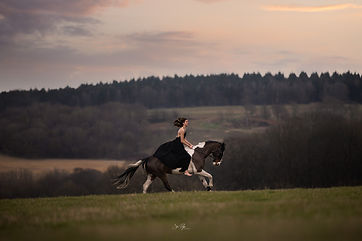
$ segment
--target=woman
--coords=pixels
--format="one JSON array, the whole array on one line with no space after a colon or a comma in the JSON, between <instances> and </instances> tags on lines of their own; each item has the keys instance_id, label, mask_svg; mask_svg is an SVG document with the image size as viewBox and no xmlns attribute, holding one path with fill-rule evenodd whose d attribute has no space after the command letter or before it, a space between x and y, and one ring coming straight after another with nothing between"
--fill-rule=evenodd
<instances>
[{"instance_id":1,"label":"woman","mask_svg":"<svg viewBox=\"0 0 362 241\"><path fill-rule=\"evenodd\" d=\"M184 172L184 174L188 176L193 176L187 171L191 158L185 149L185 145L186 146L192 149L193 145L188 141L186 139L186 131L189 121L185 118L179 118L173 122L175 126L180 127L174 140L163 144L157 149L153 156L157 157L160 160L167 166L173 169L181 167L180 172Z\"/></svg>"}]
</instances>

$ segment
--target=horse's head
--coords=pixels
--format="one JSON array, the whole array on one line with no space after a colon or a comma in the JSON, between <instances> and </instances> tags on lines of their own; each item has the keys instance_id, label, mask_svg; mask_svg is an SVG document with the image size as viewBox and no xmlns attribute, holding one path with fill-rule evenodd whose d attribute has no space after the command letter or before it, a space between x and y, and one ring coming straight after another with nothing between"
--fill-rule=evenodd
<instances>
[{"instance_id":1,"label":"horse's head","mask_svg":"<svg viewBox=\"0 0 362 241\"><path fill-rule=\"evenodd\" d=\"M221 165L223 155L225 148L225 143L215 142L214 141L215 145L214 144L211 150L211 155L213 158L213 165L217 166Z\"/></svg>"}]
</instances>

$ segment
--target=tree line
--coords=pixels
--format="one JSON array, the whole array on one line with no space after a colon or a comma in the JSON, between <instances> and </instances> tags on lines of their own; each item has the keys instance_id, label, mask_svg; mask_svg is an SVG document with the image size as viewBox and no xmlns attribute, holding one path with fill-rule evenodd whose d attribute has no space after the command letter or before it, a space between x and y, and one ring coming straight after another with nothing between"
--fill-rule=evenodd
<instances>
[{"instance_id":1,"label":"tree line","mask_svg":"<svg viewBox=\"0 0 362 241\"><path fill-rule=\"evenodd\" d=\"M72 107L58 104L40 103L35 103L29 106L8 108L0 113L0 152L3 154L31 158L104 158L115 159L130 158L136 156L142 155L148 145L148 131L147 127L148 123L146 109L142 106L134 104L109 103L97 106L79 107Z\"/></svg>"},{"instance_id":2,"label":"tree line","mask_svg":"<svg viewBox=\"0 0 362 241\"><path fill-rule=\"evenodd\" d=\"M140 104L148 108L169 107L206 106L261 104L282 104L319 102L328 99L333 99L350 102L362 103L362 76L357 73L346 72L341 74L334 72L333 74L325 73L312 73L309 77L304 71L297 75L293 73L286 77L283 73L272 74L246 73L241 77L236 74L198 75L187 75L183 77L178 76L161 78L153 76L125 81L115 81L111 83L83 84L77 88L46 89L18 90L0 93L0 111L13 106L26 106L38 102L84 107L104 104L110 102L116 102L132 104Z\"/></svg>"},{"instance_id":3,"label":"tree line","mask_svg":"<svg viewBox=\"0 0 362 241\"><path fill-rule=\"evenodd\" d=\"M233 137L227 140L227 150L223 167L215 170L215 176L220 176L219 184L223 189L232 190L248 188L254 189L267 188L317 187L324 187L362 184L362 117L347 117L327 109L303 114L297 117L291 117L261 133Z\"/></svg>"}]
</instances>

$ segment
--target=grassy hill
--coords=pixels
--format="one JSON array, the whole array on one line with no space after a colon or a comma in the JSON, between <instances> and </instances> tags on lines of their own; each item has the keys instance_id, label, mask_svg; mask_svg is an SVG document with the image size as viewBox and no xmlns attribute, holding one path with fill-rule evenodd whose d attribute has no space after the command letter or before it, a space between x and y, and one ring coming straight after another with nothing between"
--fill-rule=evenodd
<instances>
[{"instance_id":1,"label":"grassy hill","mask_svg":"<svg viewBox=\"0 0 362 241\"><path fill-rule=\"evenodd\" d=\"M0 240L85 240L89 241L98 240L274 240L362 240L362 186L321 189L298 189L220 192L191 192L115 195L25 199L0 200Z\"/></svg>"},{"instance_id":2,"label":"grassy hill","mask_svg":"<svg viewBox=\"0 0 362 241\"><path fill-rule=\"evenodd\" d=\"M220 140L225 139L231 136L250 133L261 132L265 130L270 126L274 125L289 117L300 116L308 112L326 110L350 117L352 116L361 115L362 105L358 104L330 103L312 103L308 104L280 105L258 105L236 106L206 106L196 107L174 108L166 108L148 109L148 118L155 121L150 127L158 137L154 140L166 139L174 135L175 130L172 125L174 119L180 116L188 118L191 121L188 129L188 137L191 141L196 143L205 140Z\"/></svg>"}]
</instances>

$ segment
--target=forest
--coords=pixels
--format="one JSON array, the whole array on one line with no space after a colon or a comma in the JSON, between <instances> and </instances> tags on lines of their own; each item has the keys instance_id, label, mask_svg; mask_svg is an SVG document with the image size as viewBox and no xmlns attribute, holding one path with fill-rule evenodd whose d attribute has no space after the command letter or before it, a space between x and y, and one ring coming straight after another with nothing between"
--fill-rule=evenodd
<instances>
[{"instance_id":1,"label":"forest","mask_svg":"<svg viewBox=\"0 0 362 241\"><path fill-rule=\"evenodd\" d=\"M240 77L236 74L202 75L195 76L191 75L158 78L154 76L126 81L115 81L111 83L83 84L77 88L47 89L17 90L0 93L0 110L17 106L26 106L36 103L47 103L81 107L99 105L111 102L117 102L127 104L139 104L148 108L173 107L201 106L239 105L252 104L257 105L286 104L291 103L302 104L323 101L330 98L342 101L362 103L362 76L358 73L347 72L340 74L336 72L332 74L327 73L312 73L309 77L305 72L301 72L298 76L292 72L287 78L282 73L261 75L260 73L247 73Z\"/></svg>"},{"instance_id":2,"label":"forest","mask_svg":"<svg viewBox=\"0 0 362 241\"><path fill-rule=\"evenodd\" d=\"M236 75L186 76L160 79L155 77L109 84L83 85L76 89L12 91L0 93L0 154L29 158L86 158L138 160L151 154L157 146L174 134L171 123L179 114L176 107L217 106L239 106L244 110L241 117L228 117L226 112L220 112L217 119L203 129L205 134L219 125L221 129L226 126L235 132L231 135L219 136L227 144L222 167L214 167L209 162L205 169L214 175L215 189L226 190L303 187L324 187L362 184L362 114L360 106L362 99L362 77L358 74L346 73L329 75L328 73L307 75L303 72L298 75L291 74L286 79L282 73L274 75L246 74L241 78ZM112 166L105 172L89 169L74 169L73 173L57 170L37 176L27 169L0 173L0 198L140 192L145 176L141 170L137 172L128 190L116 191L109 180L122 172L122 168ZM171 184L176 190L204 190L198 178L172 177ZM150 186L150 192L164 191L160 182ZM299 107L309 103L316 103L316 107L301 111Z\"/></svg>"},{"instance_id":3,"label":"forest","mask_svg":"<svg viewBox=\"0 0 362 241\"><path fill-rule=\"evenodd\" d=\"M0 152L8 155L32 158L44 158L48 157L57 158L61 157L68 158L126 158L139 154L140 146L143 142L141 136L146 136L147 121L145 108L138 105L126 105L118 103L108 103L100 106L78 107L72 107L58 104L38 103L29 106L9 108L1 112L0 123Z\"/></svg>"}]
</instances>

